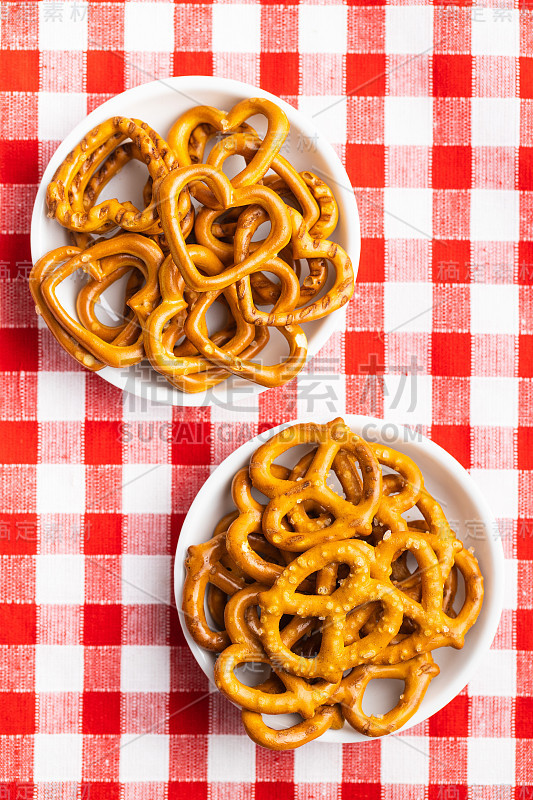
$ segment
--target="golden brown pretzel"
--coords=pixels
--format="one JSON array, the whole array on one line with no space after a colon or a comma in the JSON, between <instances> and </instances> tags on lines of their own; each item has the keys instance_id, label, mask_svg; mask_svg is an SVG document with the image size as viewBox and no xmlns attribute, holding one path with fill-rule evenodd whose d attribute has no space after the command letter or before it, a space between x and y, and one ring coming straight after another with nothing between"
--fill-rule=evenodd
<instances>
[{"instance_id":1,"label":"golden brown pretzel","mask_svg":"<svg viewBox=\"0 0 533 800\"><path fill-rule=\"evenodd\" d=\"M263 516L262 524L265 535L275 545L296 552L301 552L318 543L360 535L369 535L372 530L371 523L380 501L381 491L381 473L379 466L366 442L348 429L339 418L326 425L302 424L286 428L274 436L253 454L250 465L250 475L253 485L271 499ZM360 501L356 505L337 494L327 483L328 475L335 457L340 450L350 452L358 462L362 470L363 489ZM318 448L305 475L294 481L276 478L271 469L274 460L292 448L302 444L317 444ZM299 525L295 532L286 531L281 528L281 521L299 502L312 499L335 517L334 523L318 531L312 522L308 525Z\"/></svg>"},{"instance_id":2,"label":"golden brown pretzel","mask_svg":"<svg viewBox=\"0 0 533 800\"><path fill-rule=\"evenodd\" d=\"M281 751L294 749L314 740L331 728L342 728L344 722L339 705L324 705L318 707L314 714L310 717L285 729L273 729L265 723L260 712L243 709L241 713L243 724L248 735L256 744L269 749ZM275 676L256 687L262 692L272 693L280 691L283 685L279 679Z\"/></svg>"},{"instance_id":3,"label":"golden brown pretzel","mask_svg":"<svg viewBox=\"0 0 533 800\"><path fill-rule=\"evenodd\" d=\"M439 672L439 667L434 663L430 654L424 654L394 665L381 665L367 664L354 668L349 675L342 680L339 688L330 701L339 703L344 717L354 729L370 737L382 736L398 730L410 719L419 707L431 681ZM364 694L369 682L375 679L398 679L404 681L405 687L396 706L385 714L377 716L365 714L362 706Z\"/></svg>"},{"instance_id":4,"label":"golden brown pretzel","mask_svg":"<svg viewBox=\"0 0 533 800\"><path fill-rule=\"evenodd\" d=\"M193 133L201 125L210 127L223 133L238 131L248 118L256 114L261 114L266 117L268 125L267 132L252 160L246 166L231 182L237 188L258 183L269 168L273 160L281 148L289 131L289 122L284 112L272 102L263 98L251 98L237 103L228 113L209 106L197 106L184 113L174 124L169 133L168 139L171 146L176 154L180 167L191 165L190 140ZM193 189L196 198L205 205L212 207L214 197L206 188L195 183ZM196 153L196 163L203 155L203 148L200 143L200 151ZM246 128L251 135L255 135L254 129ZM209 129L204 127L202 133L204 137ZM202 177L198 176L199 181L203 181Z\"/></svg>"},{"instance_id":5,"label":"golden brown pretzel","mask_svg":"<svg viewBox=\"0 0 533 800\"><path fill-rule=\"evenodd\" d=\"M82 252L79 247L65 246L53 250L37 261L30 272L29 285L32 296L35 303L36 311L46 323L50 331L65 351L81 364L91 371L96 371L101 369L106 365L98 360L71 335L57 320L48 307L42 295L41 287L44 280L61 264Z\"/></svg>"},{"instance_id":6,"label":"golden brown pretzel","mask_svg":"<svg viewBox=\"0 0 533 800\"><path fill-rule=\"evenodd\" d=\"M87 233L101 230L116 225L131 231L140 232L150 230L158 221L157 207L152 203L142 211L137 210L131 203L123 204L116 199L102 202L87 208L84 202L84 181L88 182L92 174L87 165L91 165L91 158L99 167L102 157L94 154L102 153L106 156L127 138L132 140L142 159L147 165L150 177L155 180L167 175L175 163L175 156L167 145L146 123L122 117L114 117L93 129L67 157L57 170L47 189L46 198L49 216L54 217L65 227ZM190 210L190 201L184 193L181 208L181 219ZM72 190L76 190L79 181L78 201L71 205L70 198ZM79 178L82 171L86 174Z\"/></svg>"},{"instance_id":7,"label":"golden brown pretzel","mask_svg":"<svg viewBox=\"0 0 533 800\"><path fill-rule=\"evenodd\" d=\"M162 226L174 261L178 266L187 286L199 292L216 291L227 288L237 280L255 271L259 271L264 263L276 257L278 252L288 243L291 236L291 226L288 210L283 202L275 193L263 186L256 185L235 189L225 175L206 165L197 165L174 170L161 180L154 183L154 192L158 205ZM179 200L183 191L195 180L203 180L213 192L221 209L257 204L266 210L271 220L271 229L267 237L253 253L241 263L225 270L222 274L206 277L199 272L189 254L180 226Z\"/></svg>"},{"instance_id":8,"label":"golden brown pretzel","mask_svg":"<svg viewBox=\"0 0 533 800\"><path fill-rule=\"evenodd\" d=\"M127 301L141 327L159 299L158 273L163 259L163 255L157 245L145 237L129 234L96 243L86 251L75 254L42 281L40 288L43 299L58 323L96 359L110 366L119 367L129 366L141 360L144 355L142 331L135 342L131 344L109 343L96 334L88 330L68 313L59 300L56 293L58 287L63 280L80 269L88 271L92 278L99 282L107 277L104 270L115 268L116 260L105 261L106 256L122 255L134 257L130 264L144 273L145 285Z\"/></svg>"},{"instance_id":9,"label":"golden brown pretzel","mask_svg":"<svg viewBox=\"0 0 533 800\"><path fill-rule=\"evenodd\" d=\"M351 540L342 542L330 542L313 547L290 563L271 588L258 596L261 612L262 644L267 654L278 661L283 669L301 677L312 678L319 677L335 681L341 678L345 670L374 659L392 640L399 630L403 616L403 601L399 591L386 580L374 579L371 574L374 557L372 547L363 541ZM325 619L319 653L311 660L297 655L284 645L279 631L280 619L286 613L305 617L310 616ZM346 646L344 642L344 630L348 613L359 605L379 600L383 608L381 621L369 635ZM350 574L330 596L304 594L297 590L302 581L314 572L332 564L348 564Z\"/></svg>"}]
</instances>

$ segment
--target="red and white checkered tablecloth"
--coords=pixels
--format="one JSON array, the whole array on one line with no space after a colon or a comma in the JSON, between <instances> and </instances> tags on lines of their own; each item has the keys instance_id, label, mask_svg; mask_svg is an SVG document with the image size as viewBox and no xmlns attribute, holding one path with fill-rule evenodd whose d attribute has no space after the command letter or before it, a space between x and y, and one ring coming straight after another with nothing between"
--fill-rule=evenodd
<instances>
[{"instance_id":1,"label":"red and white checkered tablecloth","mask_svg":"<svg viewBox=\"0 0 533 800\"><path fill-rule=\"evenodd\" d=\"M533 800L533 235L533 6L526 0L519 10L511 0L458 1L453 4L361 3L105 2L4 2L1 7L0 294L0 798L123 800L328 799ZM271 90L313 117L345 162L359 202L363 241L356 298L349 307L345 334L336 336L295 382L263 394L244 408L175 409L143 403L77 367L38 324L27 286L30 213L40 175L61 139L86 113L114 94L154 78L195 73L239 78ZM172 601L171 560L185 513L211 468L251 435L288 419L324 411L368 413L418 426L465 464L486 494L500 523L507 560L505 607L498 634L480 672L452 703L425 723L402 734L354 747L316 741L293 753L275 754L256 747L243 733L237 711L208 685L184 642Z\"/></svg>"}]
</instances>

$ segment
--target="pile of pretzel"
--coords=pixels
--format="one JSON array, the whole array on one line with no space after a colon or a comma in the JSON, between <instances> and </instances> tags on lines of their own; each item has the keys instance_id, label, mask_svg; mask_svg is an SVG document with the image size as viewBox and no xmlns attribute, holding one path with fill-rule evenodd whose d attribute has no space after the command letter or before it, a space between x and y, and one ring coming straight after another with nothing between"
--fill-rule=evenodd
<instances>
[{"instance_id":1,"label":"pile of pretzel","mask_svg":"<svg viewBox=\"0 0 533 800\"><path fill-rule=\"evenodd\" d=\"M440 647L462 648L465 635L477 619L483 599L483 581L476 558L454 535L438 502L425 490L421 471L410 458L384 445L369 443L351 431L340 418L325 425L299 424L282 430L255 451L248 465L235 474L231 491L236 509L221 519L209 541L188 548L182 610L187 627L196 644L219 654L215 664L215 683L222 693L241 708L246 733L259 745L278 750L298 747L347 722L366 736L380 736L398 730L417 710L432 679L440 672L430 653ZM383 715L366 715L362 706L364 692L372 679L401 678L406 685L396 706ZM261 685L249 685L236 674L237 668L260 664L270 671ZM301 721L283 730L268 726L262 715L297 713ZM464 584L464 599L457 610L454 606L459 573ZM253 489L265 496L264 505L254 498ZM409 554L415 557L416 568L410 569Z\"/></svg>"},{"instance_id":2,"label":"pile of pretzel","mask_svg":"<svg viewBox=\"0 0 533 800\"><path fill-rule=\"evenodd\" d=\"M228 113L205 105L185 112L171 128L167 142L144 122L117 116L93 129L63 161L46 191L48 214L72 233L74 245L57 248L37 261L29 280L36 308L61 346L89 370L129 367L147 357L154 369L183 392L201 392L234 374L267 387L283 385L301 371L307 356L307 338L301 326L330 314L348 302L354 291L354 272L348 255L330 239L338 220L337 202L328 186L310 171L298 172L279 152L290 130L286 114L270 100L256 98L240 102ZM143 192L143 209L137 209L130 201L100 200L101 191L133 159L146 165L148 176ZM96 312L103 293L123 277L124 311L120 325L103 325ZM76 300L77 320L66 310L58 295L59 284L81 269L89 275ZM271 327L277 329L287 342L288 354L281 363L267 364L256 358L268 343ZM245 167L230 181L222 170L228 156L241 156ZM206 315L215 304L223 310L225 320L217 331L210 331ZM267 119L267 132L262 139L246 120L258 113ZM263 223L268 223L269 231L262 240L254 238Z\"/></svg>"}]
</instances>

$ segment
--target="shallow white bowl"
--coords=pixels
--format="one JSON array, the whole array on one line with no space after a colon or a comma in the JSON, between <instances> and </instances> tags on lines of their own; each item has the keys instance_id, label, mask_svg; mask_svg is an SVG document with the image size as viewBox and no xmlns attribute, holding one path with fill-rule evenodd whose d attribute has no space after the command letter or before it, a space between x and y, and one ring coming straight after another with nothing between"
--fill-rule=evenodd
<instances>
[{"instance_id":1,"label":"shallow white bowl","mask_svg":"<svg viewBox=\"0 0 533 800\"><path fill-rule=\"evenodd\" d=\"M430 717L450 702L463 688L478 668L495 635L501 613L503 598L504 554L495 519L481 491L463 467L449 454L438 445L426 438L405 428L370 417L345 415L344 419L351 429L370 441L381 442L411 457L421 469L427 489L440 503L450 523L466 547L474 547L484 578L485 596L478 620L466 636L464 647L459 651L449 647L436 650L433 655L441 670L440 674L432 681L419 709L402 730L406 730ZM220 464L205 482L192 504L185 520L177 546L174 573L174 591L184 634L197 663L212 682L215 656L199 647L189 635L181 610L181 599L185 574L184 561L188 546L208 540L216 524L224 513L233 510L230 489L233 475L247 463L257 447L291 422L265 432L240 447ZM375 680L370 683L365 696L365 709L375 713L383 713L397 703L397 690L391 681ZM330 730L322 737L322 741L349 742L366 742L370 739L358 733L346 723L341 730ZM282 727L292 723L288 717L268 717L268 723L274 727ZM328 422L327 418L315 419L319 422Z\"/></svg>"},{"instance_id":2,"label":"shallow white bowl","mask_svg":"<svg viewBox=\"0 0 533 800\"><path fill-rule=\"evenodd\" d=\"M92 128L115 115L138 118L148 123L165 138L177 117L194 105L205 104L228 110L240 100L254 96L265 97L277 103L288 116L292 128L282 151L298 171L309 169L327 181L335 193L339 207L339 223L332 238L348 252L357 274L360 250L360 228L357 206L349 178L333 148L310 120L281 99L252 85L228 79L200 76L181 76L148 83L129 90L107 101L92 112L69 134L56 151L44 173L36 198L31 223L31 249L34 262L52 249L70 243L68 231L46 216L45 198L46 188L57 168L66 156ZM106 367L97 373L115 386L154 401L183 406L209 405L218 402L222 404L261 393L265 388L233 376L218 386L203 393L184 394L173 388L145 361L140 365L125 370ZM128 165L102 192L101 198L140 199L141 190L146 178L146 169L142 164L134 163ZM304 325L308 340L308 357L312 357L322 348L334 331L344 330L345 308L323 319ZM286 355L285 343L280 334L275 332L261 356L265 363L276 363ZM69 312L75 316L74 302L79 286L72 280L63 282L60 296ZM106 293L112 310L121 313L123 302L117 287L115 295ZM253 116L250 121L260 134L266 131L266 123L262 116ZM112 316L103 320L109 324L117 324Z\"/></svg>"}]
</instances>

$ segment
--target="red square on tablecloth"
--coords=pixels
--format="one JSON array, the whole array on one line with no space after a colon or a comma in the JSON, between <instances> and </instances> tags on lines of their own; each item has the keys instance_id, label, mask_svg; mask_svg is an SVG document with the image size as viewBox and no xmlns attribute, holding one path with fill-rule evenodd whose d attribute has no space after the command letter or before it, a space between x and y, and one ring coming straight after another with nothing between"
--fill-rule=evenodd
<instances>
[{"instance_id":1,"label":"red square on tablecloth","mask_svg":"<svg viewBox=\"0 0 533 800\"><path fill-rule=\"evenodd\" d=\"M120 645L121 641L121 606L110 604L85 604L84 609L83 636L85 645Z\"/></svg>"},{"instance_id":2,"label":"red square on tablecloth","mask_svg":"<svg viewBox=\"0 0 533 800\"><path fill-rule=\"evenodd\" d=\"M286 52L282 54L273 52L261 52L260 59L261 81L261 87L277 95L297 95L299 82L299 54L296 52Z\"/></svg>"},{"instance_id":3,"label":"red square on tablecloth","mask_svg":"<svg viewBox=\"0 0 533 800\"><path fill-rule=\"evenodd\" d=\"M82 729L85 734L116 734L120 733L120 716L121 698L119 692L98 692L84 691L83 696Z\"/></svg>"},{"instance_id":4,"label":"red square on tablecloth","mask_svg":"<svg viewBox=\"0 0 533 800\"><path fill-rule=\"evenodd\" d=\"M0 463L22 463L35 464L37 460L38 436L38 423L31 421L0 422Z\"/></svg>"},{"instance_id":5,"label":"red square on tablecloth","mask_svg":"<svg viewBox=\"0 0 533 800\"><path fill-rule=\"evenodd\" d=\"M467 189L471 187L472 183L472 149L468 146L461 147L455 146L435 146L433 149L433 162L432 169L433 187L441 189Z\"/></svg>"},{"instance_id":6,"label":"red square on tablecloth","mask_svg":"<svg viewBox=\"0 0 533 800\"><path fill-rule=\"evenodd\" d=\"M432 440L439 444L452 455L467 469L471 466L471 430L470 426L433 425L431 431L431 436Z\"/></svg>"},{"instance_id":7,"label":"red square on tablecloth","mask_svg":"<svg viewBox=\"0 0 533 800\"><path fill-rule=\"evenodd\" d=\"M347 374L357 374L361 373L375 375L383 375L385 369L384 362L384 342L375 332L363 331L357 332L347 332L345 335L345 366Z\"/></svg>"},{"instance_id":8,"label":"red square on tablecloth","mask_svg":"<svg viewBox=\"0 0 533 800\"><path fill-rule=\"evenodd\" d=\"M39 86L39 54L37 50L30 50L15 49L11 50L2 50L2 69L0 72L0 91L19 92L33 92L38 90Z\"/></svg>"},{"instance_id":9,"label":"red square on tablecloth","mask_svg":"<svg viewBox=\"0 0 533 800\"><path fill-rule=\"evenodd\" d=\"M472 94L472 56L456 54L452 55L436 54L433 57L433 92L435 97L470 97Z\"/></svg>"},{"instance_id":10,"label":"red square on tablecloth","mask_svg":"<svg viewBox=\"0 0 533 800\"><path fill-rule=\"evenodd\" d=\"M124 71L125 67L124 54L119 51L88 50L87 55L87 93L119 93L124 91Z\"/></svg>"},{"instance_id":11,"label":"red square on tablecloth","mask_svg":"<svg viewBox=\"0 0 533 800\"><path fill-rule=\"evenodd\" d=\"M22 184L37 183L39 179L38 168L38 142L34 140L0 140L0 183L9 184ZM22 259L19 252L18 257Z\"/></svg>"},{"instance_id":12,"label":"red square on tablecloth","mask_svg":"<svg viewBox=\"0 0 533 800\"><path fill-rule=\"evenodd\" d=\"M18 735L31 734L35 732L35 717L36 713L35 704L35 694L32 692L0 692L0 733L5 736L8 735Z\"/></svg>"},{"instance_id":13,"label":"red square on tablecloth","mask_svg":"<svg viewBox=\"0 0 533 800\"><path fill-rule=\"evenodd\" d=\"M434 375L453 376L469 376L471 373L471 335L468 333L442 333L434 332L432 335L432 372Z\"/></svg>"},{"instance_id":14,"label":"red square on tablecloth","mask_svg":"<svg viewBox=\"0 0 533 800\"><path fill-rule=\"evenodd\" d=\"M386 74L387 68L385 55L380 53L347 53L346 58L346 91L349 96L384 96L386 87Z\"/></svg>"},{"instance_id":15,"label":"red square on tablecloth","mask_svg":"<svg viewBox=\"0 0 533 800\"><path fill-rule=\"evenodd\" d=\"M468 736L468 697L462 694L457 696L446 706L429 719L429 730L430 736L453 737L464 737Z\"/></svg>"},{"instance_id":16,"label":"red square on tablecloth","mask_svg":"<svg viewBox=\"0 0 533 800\"><path fill-rule=\"evenodd\" d=\"M367 145L347 143L346 148L346 159L345 166L353 186L383 186L385 177L385 147L382 145Z\"/></svg>"}]
</instances>

